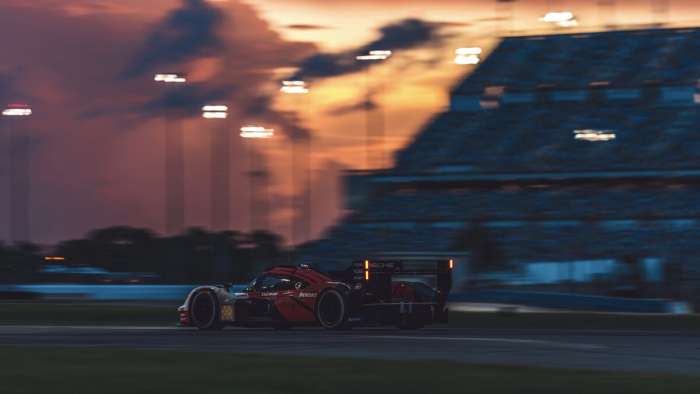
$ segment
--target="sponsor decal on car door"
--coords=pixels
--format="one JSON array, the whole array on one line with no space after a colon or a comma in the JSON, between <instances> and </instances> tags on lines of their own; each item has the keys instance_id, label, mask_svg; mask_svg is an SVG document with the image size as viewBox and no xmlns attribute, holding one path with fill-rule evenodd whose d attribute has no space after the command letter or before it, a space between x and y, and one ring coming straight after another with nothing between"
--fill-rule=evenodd
<instances>
[{"instance_id":1,"label":"sponsor decal on car door","mask_svg":"<svg viewBox=\"0 0 700 394\"><path fill-rule=\"evenodd\" d=\"M309 302L311 295L316 293L306 289L302 281L294 280L291 287L280 292L275 305L279 312L286 320L290 321L309 322L315 320L314 308L315 296L313 297L313 301Z\"/></svg>"}]
</instances>

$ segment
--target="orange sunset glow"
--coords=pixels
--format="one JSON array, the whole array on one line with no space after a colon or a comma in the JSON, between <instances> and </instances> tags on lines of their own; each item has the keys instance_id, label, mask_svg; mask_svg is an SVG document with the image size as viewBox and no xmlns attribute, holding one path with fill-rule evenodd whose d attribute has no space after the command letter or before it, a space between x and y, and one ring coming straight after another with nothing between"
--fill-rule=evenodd
<instances>
[{"instance_id":1,"label":"orange sunset glow","mask_svg":"<svg viewBox=\"0 0 700 394\"><path fill-rule=\"evenodd\" d=\"M520 0L515 2L438 0L366 0L344 1L310 0L72 0L0 0L0 32L4 38L0 63L0 99L4 105L15 101L32 103L33 116L27 121L1 125L0 146L6 152L10 147L6 129L20 129L30 152L32 177L31 216L33 239L46 243L77 236L100 226L123 224L162 230L164 116L184 128L186 227L208 226L211 130L230 130L231 228L246 231L251 220L249 178L253 163L266 171L265 188L268 198L269 229L289 237L291 219L302 214L290 206L292 195L302 201L310 186L312 239L342 216L341 189L343 171L391 167L392 153L406 145L428 120L447 106L450 90L476 66L454 63L456 47L481 47L485 58L501 36L601 30L613 26L630 27L663 23L672 26L694 26L700 23L700 9L694 0L672 0L664 10L642 0L618 1L613 6L591 1ZM339 63L354 62L355 51L381 38L386 27L399 25L409 20L427 31L427 36L397 48L374 48L393 51L391 58L367 66L345 65L343 70L303 73L306 60L320 54L332 55ZM153 72L180 72L187 76L187 87L209 104L227 104L229 114L219 122L202 118L199 105L188 109L179 101L174 110L167 96L176 89L154 83ZM538 20L550 10L571 10L579 26L563 30ZM253 141L239 137L239 127L251 124L275 128L274 138ZM299 74L308 84L309 94L281 94L280 83ZM384 138L372 140L367 158L366 125L383 125ZM0 207L8 206L9 192L0 188ZM297 168L292 166L292 141L297 145ZM7 166L1 165L0 179L8 178ZM8 238L7 229L1 226L0 239ZM368 98L372 106L369 116L366 110Z\"/></svg>"}]
</instances>

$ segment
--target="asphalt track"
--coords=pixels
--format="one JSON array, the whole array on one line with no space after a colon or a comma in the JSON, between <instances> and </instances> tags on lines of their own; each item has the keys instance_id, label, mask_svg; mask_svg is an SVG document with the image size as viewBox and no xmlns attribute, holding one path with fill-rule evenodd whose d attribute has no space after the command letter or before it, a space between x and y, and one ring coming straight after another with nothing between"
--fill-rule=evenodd
<instances>
[{"instance_id":1,"label":"asphalt track","mask_svg":"<svg viewBox=\"0 0 700 394\"><path fill-rule=\"evenodd\" d=\"M72 347L99 347L108 346L124 348L201 351L248 352L276 354L378 358L390 360L446 360L472 363L654 372L670 372L700 374L700 335L668 332L544 330L484 330L432 328L414 331L405 331L393 329L356 329L338 332L331 332L318 329L294 329L287 331L233 328L217 332L202 332L192 329L169 327L31 326L0 326L0 344L65 346Z\"/></svg>"}]
</instances>

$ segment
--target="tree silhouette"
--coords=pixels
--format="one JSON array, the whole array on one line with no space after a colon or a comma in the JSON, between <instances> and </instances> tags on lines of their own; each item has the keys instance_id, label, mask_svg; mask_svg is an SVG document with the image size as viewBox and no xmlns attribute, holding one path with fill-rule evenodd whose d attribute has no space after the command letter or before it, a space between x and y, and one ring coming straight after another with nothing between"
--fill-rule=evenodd
<instances>
[{"instance_id":1,"label":"tree silhouette","mask_svg":"<svg viewBox=\"0 0 700 394\"><path fill-rule=\"evenodd\" d=\"M284 262L289 254L283 245L283 239L279 235L265 231L258 231L248 234L232 231L211 232L201 228L191 228L178 235L167 237L160 237L150 230L125 226L114 226L91 231L84 238L62 241L53 249L52 254L63 256L66 260L50 263L72 266L85 266L102 268L112 272L133 273L155 273L161 282L176 283L245 282L258 271L268 266ZM9 246L0 242L0 280L10 282L15 281L38 280L43 262L39 247L32 244L20 244Z\"/></svg>"}]
</instances>

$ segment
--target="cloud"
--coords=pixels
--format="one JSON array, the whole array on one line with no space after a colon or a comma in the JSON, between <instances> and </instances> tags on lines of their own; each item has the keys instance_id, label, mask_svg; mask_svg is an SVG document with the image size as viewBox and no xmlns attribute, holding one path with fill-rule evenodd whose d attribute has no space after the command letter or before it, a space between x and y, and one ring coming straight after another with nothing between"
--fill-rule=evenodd
<instances>
[{"instance_id":1,"label":"cloud","mask_svg":"<svg viewBox=\"0 0 700 394\"><path fill-rule=\"evenodd\" d=\"M241 2L233 1L217 6L198 1L149 0L149 9L143 10L143 3L136 0L120 3L142 12L112 14L107 10L85 16L75 16L62 9L65 3L57 0L55 6L45 7L26 2L19 7L0 5L0 33L6 37L18 37L5 43L0 63L0 106L19 99L30 102L36 110L27 131L32 134L32 221L35 240L47 242L81 234L91 228L115 224L125 224L160 229L162 224L163 126L160 116L170 109L187 120L180 123L186 132L186 172L188 224L206 224L208 219L208 195L199 191L208 189L210 131L214 124L200 120L200 109L203 102L216 101L229 105L230 120L218 124L236 130L244 120L253 118L293 138L311 134L296 114L275 111L275 69L292 65L317 49L313 44L288 41L271 27L253 8ZM271 162L272 180L276 182L287 174L280 160L267 158L278 153L256 147L249 153L249 143L232 135L232 184L245 184L249 155L263 155ZM190 82L183 86L164 86L153 83L151 72L161 67L187 72ZM247 223L246 193L232 196L232 222L237 228ZM186 23L173 25L174 21L213 20L209 18L193 18L197 15L219 15L203 31ZM177 42L192 42L187 51L173 55L164 53ZM249 108L251 99L259 96L263 109ZM6 206L6 192L0 187L0 207ZM0 167L0 184L7 182L7 170ZM0 226L0 240L7 235L6 226ZM74 0L74 4L89 4L91 0ZM7 150L7 141L0 141L0 149ZM212 41L188 38L208 36ZM156 42L154 37L161 37L166 41Z\"/></svg>"},{"instance_id":2,"label":"cloud","mask_svg":"<svg viewBox=\"0 0 700 394\"><path fill-rule=\"evenodd\" d=\"M366 54L372 49L390 50L394 51L414 48L426 45L437 44L443 39L440 33L441 28L440 24L413 18L409 18L381 27L378 38L362 46L340 53L318 53L302 61L296 74L292 78L299 79L316 79L332 77L353 73L361 71L370 66L371 62L356 61L355 56Z\"/></svg>"},{"instance_id":3,"label":"cloud","mask_svg":"<svg viewBox=\"0 0 700 394\"><path fill-rule=\"evenodd\" d=\"M448 22L434 22L434 24L442 27L451 28L457 28L470 27L474 25L473 23L469 22L460 22L450 21Z\"/></svg>"},{"instance_id":4,"label":"cloud","mask_svg":"<svg viewBox=\"0 0 700 394\"><path fill-rule=\"evenodd\" d=\"M274 110L273 102L273 97L266 95L260 95L249 100L246 106L243 107L244 114L251 119L264 119L279 126L284 134L291 140L298 141L303 141L312 138L312 131L308 128L304 127L297 112L288 112Z\"/></svg>"},{"instance_id":5,"label":"cloud","mask_svg":"<svg viewBox=\"0 0 700 394\"><path fill-rule=\"evenodd\" d=\"M287 61L297 62L300 53L304 56L314 47L310 44L289 43L274 35L266 24L253 27L249 26L255 18L247 14L248 9L243 6L230 7L226 10L215 8L202 0L185 0L180 7L169 13L150 33L119 78L133 79L151 74L157 70L186 73L192 70L187 83L152 89L157 95L149 94L147 100L134 103L93 106L82 111L81 117L88 119L104 116L120 115L123 123L132 118L138 119L162 115L166 113L183 118L199 116L203 105L215 102L228 104L241 118L262 121L267 125L275 126L281 134L293 140L302 140L310 138L311 130L301 125L298 115L292 112L280 112L275 109L273 92L267 92L260 87L275 79L268 70L287 65ZM209 60L210 70L201 77L195 77L201 70L202 60ZM226 35L234 30L237 35ZM237 21L240 26L231 27Z\"/></svg>"},{"instance_id":6,"label":"cloud","mask_svg":"<svg viewBox=\"0 0 700 394\"><path fill-rule=\"evenodd\" d=\"M148 71L154 72L158 66L176 68L178 73L193 67L193 63L206 58L211 59L217 67L202 80L169 87L159 96L140 104L126 108L126 112L137 113L143 116L161 115L167 111L182 117L199 116L201 106L213 102L234 103L243 118L261 119L278 127L281 134L293 140L309 139L312 131L302 126L297 114L290 112L280 112L274 109L274 99L271 93L265 93L258 87L265 83L258 70L267 66L278 67L293 49L285 50L285 45L278 45L268 51L261 36L252 41L242 37L226 37L225 31L230 31L237 14L225 15L222 10L212 7L202 0L185 0L181 7L173 11L150 33L138 55L133 59L126 75L137 76ZM250 57L257 60L252 63L242 65L240 59ZM103 114L103 109L92 109L84 115ZM259 75L254 77L246 74L254 72Z\"/></svg>"},{"instance_id":7,"label":"cloud","mask_svg":"<svg viewBox=\"0 0 700 394\"><path fill-rule=\"evenodd\" d=\"M328 29L331 27L321 25L307 24L290 24L283 27L285 28L293 30L301 30L305 31L312 30L323 30Z\"/></svg>"},{"instance_id":8,"label":"cloud","mask_svg":"<svg viewBox=\"0 0 700 394\"><path fill-rule=\"evenodd\" d=\"M336 116L341 116L356 112L363 111L371 111L375 110L379 108L379 104L371 96L368 98L366 98L360 101L336 107L326 112L327 115Z\"/></svg>"},{"instance_id":9,"label":"cloud","mask_svg":"<svg viewBox=\"0 0 700 394\"><path fill-rule=\"evenodd\" d=\"M189 59L211 53L221 48L222 43L215 32L224 20L223 15L218 9L211 6L204 0L184 0L181 7L171 12L160 25L155 28L149 35L139 55L134 59L125 72L125 76L130 77L138 76L148 72L153 72L160 67L165 67L180 63Z\"/></svg>"},{"instance_id":10,"label":"cloud","mask_svg":"<svg viewBox=\"0 0 700 394\"><path fill-rule=\"evenodd\" d=\"M427 22L417 19L410 18L380 28L380 38L368 44L358 52L364 53L372 49L380 49L384 48L393 49L403 49L410 48L427 43L436 38L437 27L435 23Z\"/></svg>"},{"instance_id":11,"label":"cloud","mask_svg":"<svg viewBox=\"0 0 700 394\"><path fill-rule=\"evenodd\" d=\"M149 114L156 113L163 113L168 111L172 111L181 117L186 117L199 116L201 113L201 107L207 104L227 99L231 91L233 90L231 86L225 86L213 87L206 84L191 84L193 83L182 86L176 86L142 106L132 109L135 111L142 111Z\"/></svg>"},{"instance_id":12,"label":"cloud","mask_svg":"<svg viewBox=\"0 0 700 394\"><path fill-rule=\"evenodd\" d=\"M512 18L499 16L494 16L492 17L484 17L475 19L475 22L497 22L510 20Z\"/></svg>"}]
</instances>

